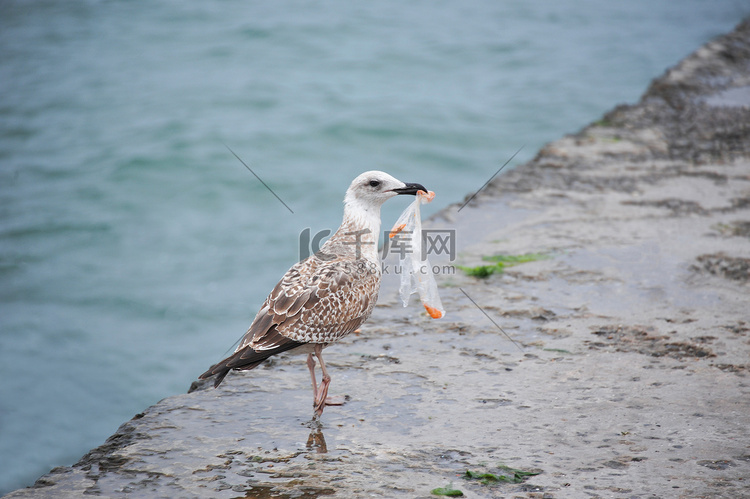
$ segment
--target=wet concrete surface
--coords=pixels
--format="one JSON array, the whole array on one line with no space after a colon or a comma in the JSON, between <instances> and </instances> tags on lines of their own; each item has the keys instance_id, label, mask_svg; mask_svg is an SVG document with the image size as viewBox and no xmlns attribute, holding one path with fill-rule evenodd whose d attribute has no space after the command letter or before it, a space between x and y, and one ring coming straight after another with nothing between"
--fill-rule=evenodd
<instances>
[{"instance_id":1,"label":"wet concrete surface","mask_svg":"<svg viewBox=\"0 0 750 499\"><path fill-rule=\"evenodd\" d=\"M433 321L415 304L404 310L396 297L396 277L387 278L375 313L362 331L325 350L332 376L331 395L347 395L346 405L327 408L320 420L312 420L312 398L304 357L282 357L250 372L232 374L218 390L202 388L164 400L123 425L113 437L72 466L54 469L33 487L8 494L7 498L80 496L125 497L307 498L330 497L431 497L430 490L451 484L468 498L503 497L546 498L613 497L750 498L750 124L750 108L741 99L750 80L750 22L706 46L656 80L638 105L618 107L599 122L545 147L532 162L500 177L466 207L451 206L424 226L457 229L458 262L434 260L434 265L479 265L487 255L541 253L548 258L514 266L482 280L459 273L439 277L447 318ZM500 465L540 473L521 483L484 484L463 478L467 471L501 473Z\"/></svg>"}]
</instances>

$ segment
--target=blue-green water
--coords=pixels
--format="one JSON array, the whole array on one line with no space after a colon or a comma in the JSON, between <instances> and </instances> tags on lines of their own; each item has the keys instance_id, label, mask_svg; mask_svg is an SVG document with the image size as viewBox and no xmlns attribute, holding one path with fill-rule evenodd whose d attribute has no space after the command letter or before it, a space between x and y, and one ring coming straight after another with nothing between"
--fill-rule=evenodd
<instances>
[{"instance_id":1,"label":"blue-green water","mask_svg":"<svg viewBox=\"0 0 750 499\"><path fill-rule=\"evenodd\" d=\"M321 2L214 2L38 1L0 1L0 473L0 493L28 484L53 466L71 463L114 431L121 422L163 397L185 391L194 377L219 358L244 331L270 287L298 257L298 233L336 227L341 219L341 198L352 177L368 169L384 169L402 180L422 183L439 194L428 214L477 190L518 147L525 146L513 164L529 160L544 143L581 128L618 103L636 101L652 78L711 38L732 28L750 9L740 2L710 0L605 2L568 0ZM236 151L294 212L287 210L229 152L224 143ZM396 200L382 213L388 227L408 201Z\"/></svg>"}]
</instances>

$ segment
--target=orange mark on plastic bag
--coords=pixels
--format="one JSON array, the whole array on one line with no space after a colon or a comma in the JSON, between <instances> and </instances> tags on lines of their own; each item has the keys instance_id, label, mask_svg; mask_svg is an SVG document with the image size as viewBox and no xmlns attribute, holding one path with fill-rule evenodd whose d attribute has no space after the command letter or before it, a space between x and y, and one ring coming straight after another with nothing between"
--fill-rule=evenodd
<instances>
[{"instance_id":1,"label":"orange mark on plastic bag","mask_svg":"<svg viewBox=\"0 0 750 499\"><path fill-rule=\"evenodd\" d=\"M424 192L426 191L418 191L418 195L423 198L429 203L430 202L434 199L435 195L436 194L432 191Z\"/></svg>"},{"instance_id":2,"label":"orange mark on plastic bag","mask_svg":"<svg viewBox=\"0 0 750 499\"><path fill-rule=\"evenodd\" d=\"M424 304L424 307L428 313L433 319L437 319L442 317L443 313L439 310L435 308L428 305Z\"/></svg>"},{"instance_id":3,"label":"orange mark on plastic bag","mask_svg":"<svg viewBox=\"0 0 750 499\"><path fill-rule=\"evenodd\" d=\"M389 234L389 238L393 238L394 236L400 232L405 228L406 224L404 223L393 229Z\"/></svg>"}]
</instances>

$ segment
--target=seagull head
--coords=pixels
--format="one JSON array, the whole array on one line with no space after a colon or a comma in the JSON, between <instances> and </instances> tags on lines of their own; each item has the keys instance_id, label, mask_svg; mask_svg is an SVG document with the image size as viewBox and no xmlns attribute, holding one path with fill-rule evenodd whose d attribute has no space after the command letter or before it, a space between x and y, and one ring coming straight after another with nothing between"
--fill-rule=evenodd
<instances>
[{"instance_id":1,"label":"seagull head","mask_svg":"<svg viewBox=\"0 0 750 499\"><path fill-rule=\"evenodd\" d=\"M416 195L418 191L428 192L426 188L420 184L416 183L406 183L399 180L384 172L372 170L361 174L353 180L346 193L344 201L346 205L359 205L365 207L379 207L387 200L398 195Z\"/></svg>"}]
</instances>

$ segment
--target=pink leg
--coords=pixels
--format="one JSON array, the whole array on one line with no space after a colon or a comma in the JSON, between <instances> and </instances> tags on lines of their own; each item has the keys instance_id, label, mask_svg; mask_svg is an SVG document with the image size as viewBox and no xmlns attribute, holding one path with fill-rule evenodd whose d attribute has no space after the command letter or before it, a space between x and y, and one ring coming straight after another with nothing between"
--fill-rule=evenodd
<instances>
[{"instance_id":1,"label":"pink leg","mask_svg":"<svg viewBox=\"0 0 750 499\"><path fill-rule=\"evenodd\" d=\"M322 415L324 409L326 404L328 389L331 379L327 372L325 364L322 358L322 353L323 345L320 344L316 344L314 350L315 355L317 358L321 368L322 374L322 380L320 386L317 390L314 402L315 411L315 415L318 416Z\"/></svg>"},{"instance_id":2,"label":"pink leg","mask_svg":"<svg viewBox=\"0 0 750 499\"><path fill-rule=\"evenodd\" d=\"M317 400L317 395L318 389L314 370L315 366L315 361L312 354L308 354L307 360L307 364L310 373L313 391L314 399Z\"/></svg>"}]
</instances>

